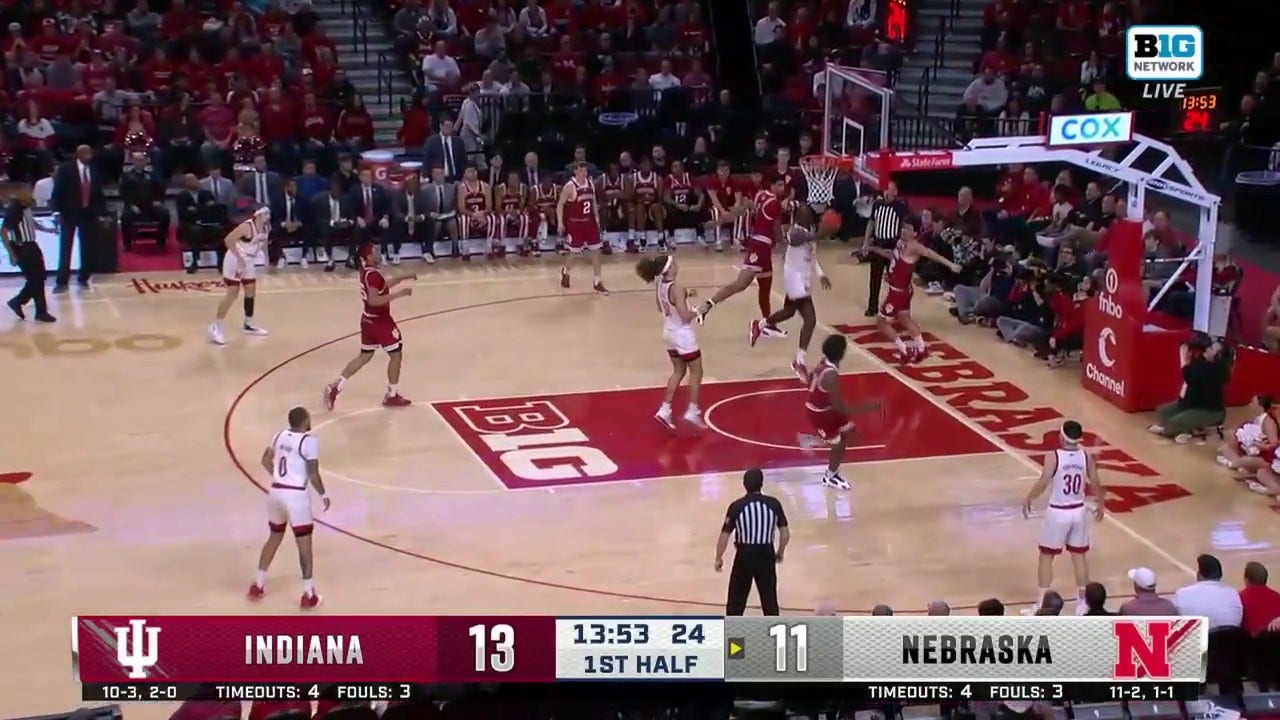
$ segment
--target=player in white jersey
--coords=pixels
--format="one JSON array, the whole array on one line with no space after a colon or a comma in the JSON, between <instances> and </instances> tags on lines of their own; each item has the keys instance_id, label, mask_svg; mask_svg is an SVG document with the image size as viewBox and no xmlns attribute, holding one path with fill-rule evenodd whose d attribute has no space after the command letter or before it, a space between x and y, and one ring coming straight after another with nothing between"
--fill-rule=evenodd
<instances>
[{"instance_id":1,"label":"player in white jersey","mask_svg":"<svg viewBox=\"0 0 1280 720\"><path fill-rule=\"evenodd\" d=\"M1039 594L1035 608L1039 606L1053 581L1053 559L1065 549L1071 555L1078 600L1077 614L1082 614L1087 608L1084 598L1085 587L1089 582L1087 555L1090 546L1089 515L1100 522L1104 512L1104 490L1099 478L1095 459L1081 447L1084 432L1080 423L1069 419L1063 423L1060 432L1060 448L1045 456L1040 476L1025 498L1023 509L1024 518L1030 516L1033 502L1049 488L1050 494L1039 544L1038 579ZM1091 489L1094 499L1092 511L1086 502L1087 492Z\"/></svg>"},{"instance_id":2,"label":"player in white jersey","mask_svg":"<svg viewBox=\"0 0 1280 720\"><path fill-rule=\"evenodd\" d=\"M325 511L331 507L319 471L319 454L318 441L311 433L311 419L308 411L302 407L295 407L288 414L289 427L277 433L262 456L262 465L272 478L267 500L269 536L260 553L256 577L248 592L249 599L257 600L264 596L267 572L283 540L286 528L291 528L297 544L304 588L300 601L300 608L313 608L320 604L322 598L316 593L313 578L313 550L312 545L313 517L310 491L315 490Z\"/></svg>"},{"instance_id":3,"label":"player in white jersey","mask_svg":"<svg viewBox=\"0 0 1280 720\"><path fill-rule=\"evenodd\" d=\"M808 383L807 350L817 324L816 311L812 296L812 279L817 274L821 286L825 291L831 289L831 283L819 264L817 258L817 241L820 235L814 231L815 222L814 213L807 205L800 205L795 210L795 223L783 234L787 244L784 259L783 271L785 298L782 308L762 320L753 320L749 337L754 340L760 337L766 327L776 328L778 323L785 322L798 313L802 319L802 327L799 334L799 346L792 368L801 382Z\"/></svg>"},{"instance_id":4,"label":"player in white jersey","mask_svg":"<svg viewBox=\"0 0 1280 720\"><path fill-rule=\"evenodd\" d=\"M663 317L663 337L672 366L672 372L668 380L662 404L655 415L655 419L670 430L676 430L671 404L679 387L688 376L689 404L683 416L684 421L699 428L705 427L698 404L703 371L701 357L694 326L696 311L688 305L692 292L677 282L678 266L674 256L654 256L642 259L636 265L636 274L647 283L655 283L657 308Z\"/></svg>"},{"instance_id":5,"label":"player in white jersey","mask_svg":"<svg viewBox=\"0 0 1280 720\"><path fill-rule=\"evenodd\" d=\"M260 207L246 220L235 227L224 239L226 250L221 269L226 288L224 295L218 306L215 321L208 327L208 339L215 344L222 345L226 342L222 327L222 323L243 287L244 293L244 315L243 330L246 335L267 336L267 331L255 325L253 320L256 291L256 258L266 248L270 230L270 210L266 207Z\"/></svg>"}]
</instances>

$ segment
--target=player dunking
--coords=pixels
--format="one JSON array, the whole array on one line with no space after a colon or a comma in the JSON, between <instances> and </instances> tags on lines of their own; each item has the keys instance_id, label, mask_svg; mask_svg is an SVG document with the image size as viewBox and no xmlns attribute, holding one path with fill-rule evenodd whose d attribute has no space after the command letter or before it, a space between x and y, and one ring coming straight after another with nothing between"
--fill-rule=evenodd
<instances>
[{"instance_id":1,"label":"player dunking","mask_svg":"<svg viewBox=\"0 0 1280 720\"><path fill-rule=\"evenodd\" d=\"M1095 520L1102 520L1104 512L1104 490L1099 478L1095 459L1080 446L1084 438L1081 424L1069 419L1062 424L1059 437L1061 447L1044 457L1041 475L1028 493L1023 504L1023 517L1030 517L1033 502L1050 487L1050 495L1040 539L1037 575L1039 593L1035 607L1039 607L1053 580L1053 560L1065 548L1071 556L1078 599L1077 614L1082 614L1086 607L1084 600L1085 587L1089 582L1087 555L1090 546L1089 511L1085 503L1086 490L1091 489L1096 502L1091 514Z\"/></svg>"},{"instance_id":2,"label":"player dunking","mask_svg":"<svg viewBox=\"0 0 1280 720\"><path fill-rule=\"evenodd\" d=\"M770 187L757 193L753 203L755 207L750 222L750 235L744 245L746 256L736 280L718 289L699 309L697 319L701 324L714 307L728 298L745 290L755 279L758 289L758 301L762 319L771 316L771 288L773 264L773 245L781 236L781 223L785 208L780 196L783 190L783 181L779 178L774 181ZM766 322L760 325L760 333L767 337L786 337L786 332ZM758 337L753 323L749 341L753 345Z\"/></svg>"},{"instance_id":3,"label":"player dunking","mask_svg":"<svg viewBox=\"0 0 1280 720\"><path fill-rule=\"evenodd\" d=\"M701 356L694 327L695 313L689 306L690 291L677 282L678 266L674 256L655 256L642 259L636 264L636 274L647 283L656 283L657 307L663 318L663 337L672 366L672 372L668 380L662 403L654 418L669 429L675 430L672 409L673 399L686 374L689 382L689 404L683 416L684 421L699 428L705 427L698 404L700 389L703 373Z\"/></svg>"},{"instance_id":4,"label":"player dunking","mask_svg":"<svg viewBox=\"0 0 1280 720\"><path fill-rule=\"evenodd\" d=\"M283 540L286 527L291 527L297 544L304 588L299 607L306 609L317 607L323 599L316 593L313 577L314 562L312 541L313 519L310 490L314 489L326 512L331 505L319 472L319 454L318 441L311 433L311 418L304 407L295 407L288 414L289 427L276 434L262 456L261 463L272 479L267 501L269 535L260 553L256 576L247 593L250 600L259 600L264 596L267 572Z\"/></svg>"},{"instance_id":5,"label":"player dunking","mask_svg":"<svg viewBox=\"0 0 1280 720\"><path fill-rule=\"evenodd\" d=\"M578 161L573 168L573 175L563 188L556 208L557 223L564 230L571 255L585 252L589 255L593 273L593 289L604 296L609 294L601 279L601 253L602 239L599 215L599 206L596 201L594 184L590 178L587 163ZM561 270L561 287L570 288L570 264L574 261L567 259Z\"/></svg>"},{"instance_id":6,"label":"player dunking","mask_svg":"<svg viewBox=\"0 0 1280 720\"><path fill-rule=\"evenodd\" d=\"M928 354L921 329L912 316L910 306L913 293L913 276L916 263L923 257L939 263L956 273L961 271L961 267L930 249L918 240L920 221L918 217L902 218L898 242L893 251L869 246L868 251L881 255L890 261L884 280L889 289L879 309L877 324L884 335L895 342L899 361L905 363L919 362Z\"/></svg>"},{"instance_id":7,"label":"player dunking","mask_svg":"<svg viewBox=\"0 0 1280 720\"><path fill-rule=\"evenodd\" d=\"M365 245L360 252L360 288L363 304L360 329L361 345L358 355L349 361L335 381L325 386L322 396L324 408L332 410L347 381L369 362L377 349L382 348L388 355L387 375L388 385L382 404L387 407L403 407L411 405L411 401L401 395L398 389L402 365L402 338L398 326L391 316L390 305L394 300L412 295L412 288L393 289L405 280L416 279L413 274L389 278L380 269L381 255L377 245Z\"/></svg>"},{"instance_id":8,"label":"player dunking","mask_svg":"<svg viewBox=\"0 0 1280 720\"><path fill-rule=\"evenodd\" d=\"M243 287L243 303L244 313L243 330L245 334L255 336L267 336L268 332L254 323L256 291L256 257L265 249L270 227L270 210L261 206L246 220L235 227L225 238L226 252L221 266L226 291L217 308L215 320L208 328L208 340L216 345L224 345L226 341L222 327L222 323Z\"/></svg>"},{"instance_id":9,"label":"player dunking","mask_svg":"<svg viewBox=\"0 0 1280 720\"><path fill-rule=\"evenodd\" d=\"M845 490L850 489L850 485L839 473L846 452L848 441L856 428L850 417L853 410L844 400L841 392L839 366L847 351L847 337L835 333L824 340L821 347L822 357L818 364L807 372L809 392L805 403L806 413L818 441L829 446L828 463L821 482L825 486ZM803 446L813 444L813 439L801 434L800 441Z\"/></svg>"},{"instance_id":10,"label":"player dunking","mask_svg":"<svg viewBox=\"0 0 1280 720\"><path fill-rule=\"evenodd\" d=\"M751 345L755 345L765 325L776 327L798 313L802 319L802 325L799 335L799 347L792 368L803 383L807 381L807 355L808 347L817 324L816 311L812 296L812 278L816 274L823 289L831 289L830 281L818 263L813 211L808 206L799 206L795 213L795 222L787 232L783 272L785 296L783 307L765 319L752 321L750 331Z\"/></svg>"}]
</instances>

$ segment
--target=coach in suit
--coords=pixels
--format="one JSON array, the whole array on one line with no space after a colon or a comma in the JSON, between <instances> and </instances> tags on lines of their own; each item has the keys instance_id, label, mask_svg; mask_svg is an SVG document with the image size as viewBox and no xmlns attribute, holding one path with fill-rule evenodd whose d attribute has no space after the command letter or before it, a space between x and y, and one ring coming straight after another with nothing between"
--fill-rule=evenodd
<instances>
[{"instance_id":1,"label":"coach in suit","mask_svg":"<svg viewBox=\"0 0 1280 720\"><path fill-rule=\"evenodd\" d=\"M391 205L390 199L385 188L373 182L372 170L363 167L358 174L358 182L349 190L349 200L355 214L356 222L356 239L358 244L371 243L378 243L382 246L383 254L387 254L387 245L390 239Z\"/></svg>"},{"instance_id":2,"label":"coach in suit","mask_svg":"<svg viewBox=\"0 0 1280 720\"><path fill-rule=\"evenodd\" d=\"M166 187L146 165L145 155L138 154L134 157L142 162L134 162L121 178L119 185L119 193L122 204L120 219L122 240L126 250L132 247L140 223L154 223L156 227L156 243L162 249L167 243L171 221L170 211L165 203Z\"/></svg>"},{"instance_id":3,"label":"coach in suit","mask_svg":"<svg viewBox=\"0 0 1280 720\"><path fill-rule=\"evenodd\" d=\"M59 260L54 293L66 292L70 281L71 253L77 231L80 238L80 266L77 279L81 288L88 288L92 270L97 259L95 251L98 243L99 220L106 210L102 178L94 162L93 150L87 145L80 145L76 150L76 158L62 165L55 174L51 205L60 216L59 231Z\"/></svg>"},{"instance_id":4,"label":"coach in suit","mask_svg":"<svg viewBox=\"0 0 1280 720\"><path fill-rule=\"evenodd\" d=\"M413 174L406 178L402 189L391 193L392 219L392 263L398 262L402 243L418 243L422 245L424 262L433 262L432 248L427 241L428 233L428 210L429 202L427 192L422 189L417 175Z\"/></svg>"},{"instance_id":5,"label":"coach in suit","mask_svg":"<svg viewBox=\"0 0 1280 720\"><path fill-rule=\"evenodd\" d=\"M183 191L178 194L176 201L179 240L186 243L191 254L191 260L186 270L188 274L193 274L198 270L199 256L202 251L213 249L218 252L218 267L221 267L221 261L224 250L221 233L226 217L210 191L201 187L201 181L193 174L188 174L183 177Z\"/></svg>"},{"instance_id":6,"label":"coach in suit","mask_svg":"<svg viewBox=\"0 0 1280 720\"><path fill-rule=\"evenodd\" d=\"M257 155L254 159L254 166L252 170L245 173L240 179L236 189L241 197L251 198L257 206L275 207L283 193L283 182L281 177L278 173L268 170L266 155Z\"/></svg>"},{"instance_id":7,"label":"coach in suit","mask_svg":"<svg viewBox=\"0 0 1280 720\"><path fill-rule=\"evenodd\" d=\"M447 117L441 120L440 133L428 139L424 147L425 163L427 167L439 167L443 169L446 182L457 183L469 163L466 148L461 139L455 135L455 125L453 119Z\"/></svg>"},{"instance_id":8,"label":"coach in suit","mask_svg":"<svg viewBox=\"0 0 1280 720\"><path fill-rule=\"evenodd\" d=\"M275 203L271 205L271 216L272 222L269 261L283 267L283 247L296 246L303 248L299 264L305 268L308 264L308 253L312 260L317 260L315 242L315 227L312 218L312 204L302 199L298 194L297 181L293 178L287 178Z\"/></svg>"},{"instance_id":9,"label":"coach in suit","mask_svg":"<svg viewBox=\"0 0 1280 720\"><path fill-rule=\"evenodd\" d=\"M461 237L458 229L457 187L456 183L450 182L445 177L444 169L440 166L431 166L431 182L424 190L427 199L426 212L428 220L427 235L428 246L434 251L436 243L444 241L446 237L455 243Z\"/></svg>"},{"instance_id":10,"label":"coach in suit","mask_svg":"<svg viewBox=\"0 0 1280 720\"><path fill-rule=\"evenodd\" d=\"M347 266L354 266L354 232L356 215L349 199L341 193L341 188L334 183L326 193L318 194L312 199L312 212L318 237L323 249L323 256L317 259L325 263L325 272L333 272L335 265L333 250L337 244L346 245L348 250Z\"/></svg>"},{"instance_id":11,"label":"coach in suit","mask_svg":"<svg viewBox=\"0 0 1280 720\"><path fill-rule=\"evenodd\" d=\"M214 166L209 169L207 177L201 180L199 184L200 188L206 190L213 196L215 203L224 206L229 218L237 203L239 194L231 180L223 176L220 167Z\"/></svg>"}]
</instances>

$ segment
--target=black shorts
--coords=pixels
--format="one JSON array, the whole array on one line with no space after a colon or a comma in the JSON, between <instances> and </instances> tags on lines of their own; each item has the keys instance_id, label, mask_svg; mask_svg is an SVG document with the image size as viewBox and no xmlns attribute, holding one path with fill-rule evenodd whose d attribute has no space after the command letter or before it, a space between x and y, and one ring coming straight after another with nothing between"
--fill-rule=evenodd
<instances>
[{"instance_id":1,"label":"black shorts","mask_svg":"<svg viewBox=\"0 0 1280 720\"><path fill-rule=\"evenodd\" d=\"M703 213L699 210L682 210L673 205L665 206L667 216L666 229L696 229L703 221Z\"/></svg>"}]
</instances>

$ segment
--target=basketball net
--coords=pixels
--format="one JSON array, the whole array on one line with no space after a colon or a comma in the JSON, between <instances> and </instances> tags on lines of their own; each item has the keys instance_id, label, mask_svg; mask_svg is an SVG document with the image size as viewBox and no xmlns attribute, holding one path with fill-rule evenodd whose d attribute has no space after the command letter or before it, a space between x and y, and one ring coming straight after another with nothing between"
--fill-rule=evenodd
<instances>
[{"instance_id":1,"label":"basketball net","mask_svg":"<svg viewBox=\"0 0 1280 720\"><path fill-rule=\"evenodd\" d=\"M852 167L852 158L841 156L825 155L810 155L801 158L799 163L806 180L807 190L807 202L811 204L827 205L832 201L834 194L834 182L840 170L847 170Z\"/></svg>"}]
</instances>

